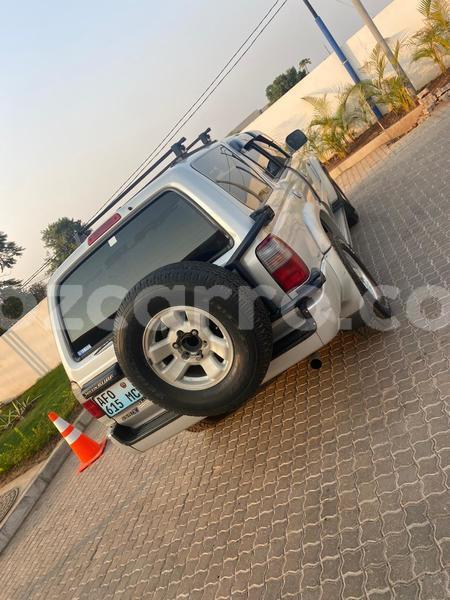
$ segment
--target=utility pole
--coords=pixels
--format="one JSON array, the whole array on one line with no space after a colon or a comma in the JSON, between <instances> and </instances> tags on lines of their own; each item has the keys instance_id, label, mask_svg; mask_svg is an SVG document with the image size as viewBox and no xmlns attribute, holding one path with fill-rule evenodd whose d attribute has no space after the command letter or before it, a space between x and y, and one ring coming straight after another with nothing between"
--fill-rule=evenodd
<instances>
[{"instance_id":1,"label":"utility pole","mask_svg":"<svg viewBox=\"0 0 450 600\"><path fill-rule=\"evenodd\" d=\"M303 0L303 2L314 18L318 26L331 46L352 79L356 84L362 82L346 56L321 18L317 13L308 0ZM377 120L381 120L382 115L376 104L370 103L369 104Z\"/></svg>"},{"instance_id":2,"label":"utility pole","mask_svg":"<svg viewBox=\"0 0 450 600\"><path fill-rule=\"evenodd\" d=\"M391 49L360 0L352 0L353 5L372 34L383 50L386 56L400 78L404 80L405 86L413 97L415 97L417 92L413 84L394 55Z\"/></svg>"}]
</instances>

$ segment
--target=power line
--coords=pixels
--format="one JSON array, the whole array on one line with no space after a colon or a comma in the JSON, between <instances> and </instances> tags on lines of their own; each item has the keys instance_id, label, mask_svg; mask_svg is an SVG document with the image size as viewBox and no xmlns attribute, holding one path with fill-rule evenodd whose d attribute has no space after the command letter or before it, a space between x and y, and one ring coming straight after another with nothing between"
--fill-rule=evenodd
<instances>
[{"instance_id":1,"label":"power line","mask_svg":"<svg viewBox=\"0 0 450 600\"><path fill-rule=\"evenodd\" d=\"M161 141L135 170L116 190L100 208L90 217L85 221L88 222L93 218L130 182L135 180L145 168L149 161L160 154L164 146L168 144L189 121L193 118L214 92L236 67L256 42L261 35L282 9L288 0L283 0L281 4L273 14L271 14L281 0L276 1L253 29L252 31L203 92L168 132ZM21 284L23 289L27 286L50 264L52 259L49 259ZM258 32L246 49L238 56L241 51L251 39L257 31ZM235 63L231 64L236 57L238 57ZM270 14L270 18L266 21Z\"/></svg>"},{"instance_id":2,"label":"power line","mask_svg":"<svg viewBox=\"0 0 450 600\"><path fill-rule=\"evenodd\" d=\"M213 86L220 79L219 83L212 89L213 93L230 72L234 69L270 23L288 1L284 0L281 5L253 40L250 45L221 80L220 78L234 59L241 51L271 13L281 0L277 0L266 13L239 47L207 87L197 99L185 112L152 151L135 170L115 191L104 203L87 221L89 221L93 218L130 182L137 178L145 168L149 161L160 153L164 146L174 138L181 128L185 126L189 121L203 105L204 101L194 110L196 106L204 97ZM205 99L209 98L211 93ZM181 127L177 128L181 123Z\"/></svg>"},{"instance_id":3,"label":"power line","mask_svg":"<svg viewBox=\"0 0 450 600\"><path fill-rule=\"evenodd\" d=\"M21 283L21 288L24 289L40 274L50 265L51 261L51 259L47 259L44 263L29 276L25 281Z\"/></svg>"},{"instance_id":4,"label":"power line","mask_svg":"<svg viewBox=\"0 0 450 600\"><path fill-rule=\"evenodd\" d=\"M40 274L50 265L50 260L47 260L35 271L24 281L20 284L23 289L25 287Z\"/></svg>"}]
</instances>

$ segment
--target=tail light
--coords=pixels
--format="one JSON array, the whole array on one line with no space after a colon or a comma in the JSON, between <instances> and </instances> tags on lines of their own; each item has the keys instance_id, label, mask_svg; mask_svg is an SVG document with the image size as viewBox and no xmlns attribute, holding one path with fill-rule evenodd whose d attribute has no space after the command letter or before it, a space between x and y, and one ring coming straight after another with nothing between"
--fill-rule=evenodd
<instances>
[{"instance_id":1,"label":"tail light","mask_svg":"<svg viewBox=\"0 0 450 600\"><path fill-rule=\"evenodd\" d=\"M93 400L89 399L82 403L82 406L94 417L98 419L105 415L105 414L98 404L96 404Z\"/></svg>"},{"instance_id":2,"label":"tail light","mask_svg":"<svg viewBox=\"0 0 450 600\"><path fill-rule=\"evenodd\" d=\"M94 417L98 419L105 415L102 409L91 399L87 399L82 395L80 386L75 382L71 382L71 390L75 397L90 414Z\"/></svg>"},{"instance_id":3,"label":"tail light","mask_svg":"<svg viewBox=\"0 0 450 600\"><path fill-rule=\"evenodd\" d=\"M261 262L267 270L284 291L288 292L294 289L308 280L310 272L307 266L299 256L294 252L290 246L274 235L269 235L256 247L256 254Z\"/></svg>"}]
</instances>

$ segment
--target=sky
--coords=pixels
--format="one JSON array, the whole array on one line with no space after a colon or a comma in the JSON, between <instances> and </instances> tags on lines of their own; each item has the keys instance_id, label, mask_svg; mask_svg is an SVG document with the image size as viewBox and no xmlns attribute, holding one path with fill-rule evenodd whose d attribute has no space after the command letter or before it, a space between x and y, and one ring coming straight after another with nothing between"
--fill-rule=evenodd
<instances>
[{"instance_id":1,"label":"sky","mask_svg":"<svg viewBox=\"0 0 450 600\"><path fill-rule=\"evenodd\" d=\"M64 216L84 220L91 216L152 150L213 79L271 6L275 0L201 0L160 2L155 0L83 0L64 2L51 0L12 2L0 1L0 69L3 84L0 96L0 230L26 249L11 274L19 278L28 277L46 259L40 232L50 223ZM327 56L330 48L301 0L289 0L245 57L180 134L192 137L210 125L215 138L223 136L255 109L266 105L265 88L278 74L306 57L312 60L312 68ZM313 0L313 5L340 43L363 26L349 0ZM389 4L389 0L365 0L364 4L372 16Z\"/></svg>"}]
</instances>

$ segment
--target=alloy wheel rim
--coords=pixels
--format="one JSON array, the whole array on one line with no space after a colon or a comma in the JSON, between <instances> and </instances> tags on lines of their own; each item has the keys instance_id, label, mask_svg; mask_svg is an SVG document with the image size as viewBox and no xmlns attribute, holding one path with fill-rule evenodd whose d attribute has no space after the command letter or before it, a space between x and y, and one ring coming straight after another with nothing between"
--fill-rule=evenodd
<instances>
[{"instance_id":1,"label":"alloy wheel rim","mask_svg":"<svg viewBox=\"0 0 450 600\"><path fill-rule=\"evenodd\" d=\"M177 388L194 391L209 389L222 381L228 373L233 363L234 351L232 340L223 324L215 317L203 309L190 306L177 306L164 309L152 317L145 328L142 341L144 354L151 368L164 381Z\"/></svg>"}]
</instances>

